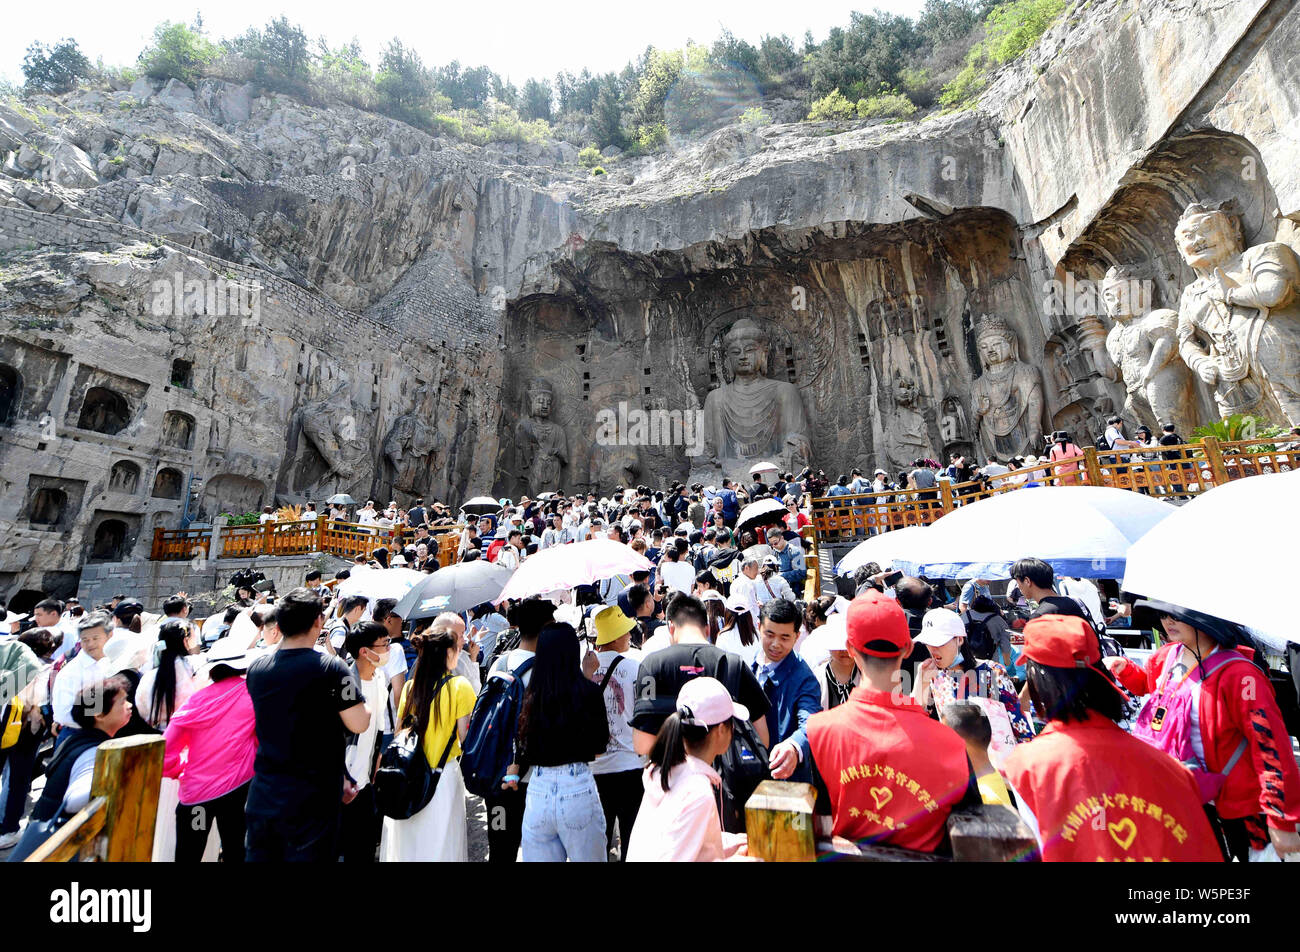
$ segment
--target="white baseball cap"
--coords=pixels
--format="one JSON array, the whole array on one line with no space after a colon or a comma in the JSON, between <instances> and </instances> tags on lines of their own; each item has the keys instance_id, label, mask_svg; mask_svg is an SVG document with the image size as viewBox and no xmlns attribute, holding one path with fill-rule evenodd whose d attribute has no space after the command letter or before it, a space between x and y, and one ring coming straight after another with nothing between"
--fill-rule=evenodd
<instances>
[{"instance_id":1,"label":"white baseball cap","mask_svg":"<svg viewBox=\"0 0 1300 952\"><path fill-rule=\"evenodd\" d=\"M724 602L726 608L734 613L742 613L749 614L750 612L748 605L742 597L738 595L733 595Z\"/></svg>"},{"instance_id":2,"label":"white baseball cap","mask_svg":"<svg viewBox=\"0 0 1300 952\"><path fill-rule=\"evenodd\" d=\"M733 718L748 720L750 715L746 707L733 701L727 690L718 680L708 677L697 677L687 682L678 693L676 705L677 712L683 724L712 727Z\"/></svg>"},{"instance_id":3,"label":"white baseball cap","mask_svg":"<svg viewBox=\"0 0 1300 952\"><path fill-rule=\"evenodd\" d=\"M914 639L917 643L933 647L943 646L954 638L967 636L965 627L959 615L949 609L938 608L927 611L924 617L921 630Z\"/></svg>"}]
</instances>

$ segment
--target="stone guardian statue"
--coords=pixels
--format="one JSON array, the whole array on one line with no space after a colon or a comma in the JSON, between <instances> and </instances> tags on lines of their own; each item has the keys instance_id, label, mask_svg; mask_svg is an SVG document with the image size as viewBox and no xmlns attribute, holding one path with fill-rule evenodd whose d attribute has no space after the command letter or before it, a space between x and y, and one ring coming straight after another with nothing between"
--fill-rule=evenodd
<instances>
[{"instance_id":1,"label":"stone guardian statue","mask_svg":"<svg viewBox=\"0 0 1300 952\"><path fill-rule=\"evenodd\" d=\"M1180 255L1198 276L1181 294L1177 331L1180 356L1213 391L1221 416L1241 413L1260 415L1279 423L1296 424L1300 417L1300 260L1290 245L1271 241L1245 250L1239 219L1227 203L1212 205L1189 204L1176 225L1175 238Z\"/></svg>"}]
</instances>

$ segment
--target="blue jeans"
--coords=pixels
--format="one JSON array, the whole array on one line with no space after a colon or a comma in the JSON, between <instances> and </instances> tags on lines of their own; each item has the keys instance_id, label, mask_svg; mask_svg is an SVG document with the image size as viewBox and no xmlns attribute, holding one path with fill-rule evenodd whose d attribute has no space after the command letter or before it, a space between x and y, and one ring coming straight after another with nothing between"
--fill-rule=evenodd
<instances>
[{"instance_id":1,"label":"blue jeans","mask_svg":"<svg viewBox=\"0 0 1300 952\"><path fill-rule=\"evenodd\" d=\"M522 832L522 857L524 862L562 862L566 859L575 862L607 862L605 818L595 780L588 763L574 763L555 767L535 767L528 786Z\"/></svg>"}]
</instances>

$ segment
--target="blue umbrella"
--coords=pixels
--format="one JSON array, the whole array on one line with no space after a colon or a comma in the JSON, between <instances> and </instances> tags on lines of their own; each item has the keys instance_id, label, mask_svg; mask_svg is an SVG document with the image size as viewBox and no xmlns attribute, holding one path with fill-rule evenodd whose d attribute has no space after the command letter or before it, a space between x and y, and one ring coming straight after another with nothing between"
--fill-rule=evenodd
<instances>
[{"instance_id":1,"label":"blue umbrella","mask_svg":"<svg viewBox=\"0 0 1300 952\"><path fill-rule=\"evenodd\" d=\"M1050 563L1057 575L1084 578L1123 578L1129 547L1175 510L1173 506L1138 492L1104 487L1069 486L1021 488L959 507L907 541L893 561L894 568L911 575L935 578L1009 579L1011 565L1020 558L1035 557Z\"/></svg>"}]
</instances>

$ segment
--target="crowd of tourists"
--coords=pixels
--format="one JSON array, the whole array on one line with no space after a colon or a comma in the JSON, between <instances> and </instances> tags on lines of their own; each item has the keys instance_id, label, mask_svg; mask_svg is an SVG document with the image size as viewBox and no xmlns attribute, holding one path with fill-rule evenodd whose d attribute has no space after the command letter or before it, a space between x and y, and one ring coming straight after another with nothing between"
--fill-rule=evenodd
<instances>
[{"instance_id":1,"label":"crowd of tourists","mask_svg":"<svg viewBox=\"0 0 1300 952\"><path fill-rule=\"evenodd\" d=\"M374 549L328 580L314 570L288 591L240 577L231 600L200 620L184 591L150 607L124 593L99 606L43 599L28 616L6 613L0 648L5 701L2 848L23 859L88 802L97 747L114 736L160 734L166 746L153 858L179 862L468 860L468 821L485 823L489 862L750 859L744 804L763 779L812 783L822 834L902 850L950 855L949 815L991 804L1019 815L1044 861L1294 859L1300 852L1300 777L1290 741L1296 730L1294 684L1274 672L1249 629L1180 606L1127 596L1105 603L1095 582L1063 579L1030 552L1012 567L1008 586L916 578L864 565L841 595L811 591L805 542L811 497L889 479L880 472L827 485L812 471L732 483L497 500L486 512L457 514L440 502L329 516L411 530L377 536ZM535 596L406 619L395 598L341 593L359 566L436 571L482 560L515 571L542 552L592 539L610 539L645 557L646 568ZM1158 648L1138 663L1107 632L1107 621L1149 612ZM431 531L462 524L454 554L438 551ZM746 503L774 499L766 519L741 521Z\"/></svg>"}]
</instances>

